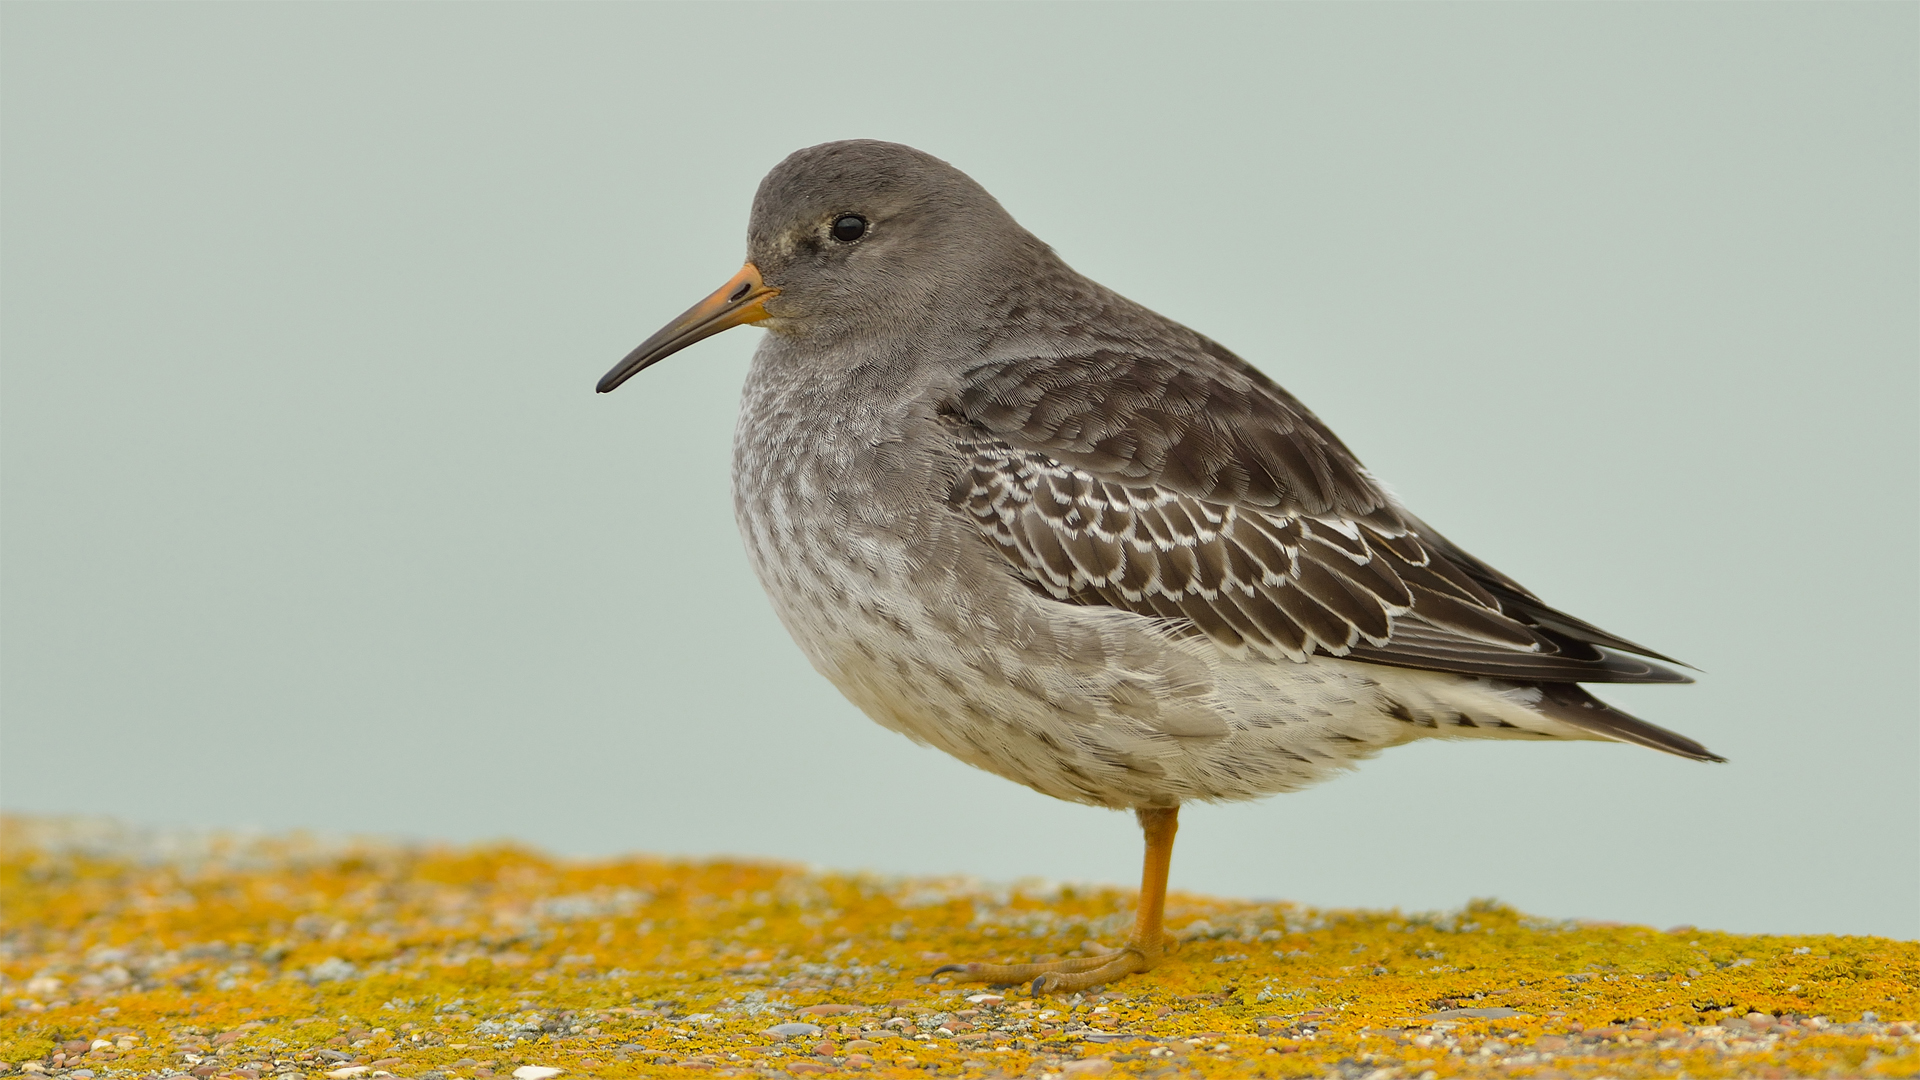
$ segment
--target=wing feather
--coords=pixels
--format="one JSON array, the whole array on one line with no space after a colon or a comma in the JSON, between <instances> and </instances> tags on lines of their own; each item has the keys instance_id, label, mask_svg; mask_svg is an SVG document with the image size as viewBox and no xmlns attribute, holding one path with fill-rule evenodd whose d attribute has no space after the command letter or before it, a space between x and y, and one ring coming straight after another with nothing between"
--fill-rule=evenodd
<instances>
[{"instance_id":1,"label":"wing feather","mask_svg":"<svg viewBox=\"0 0 1920 1080\"><path fill-rule=\"evenodd\" d=\"M1385 664L1525 680L1636 682L1686 681L1678 672L1617 652L1623 642L1553 610L1481 564L1451 557L1456 550L1416 522L1405 524L1371 513L1352 516L1312 514L1199 497L1165 484L1091 471L967 423L955 422L956 450L966 463L951 499L1027 583L1060 601L1111 606L1154 617L1211 639L1224 649L1299 660L1314 652ZM1222 469L1200 479L1190 456L1177 474L1180 484L1258 485L1244 474L1224 480ZM1319 465L1313 479L1337 485L1336 471Z\"/></svg>"}]
</instances>

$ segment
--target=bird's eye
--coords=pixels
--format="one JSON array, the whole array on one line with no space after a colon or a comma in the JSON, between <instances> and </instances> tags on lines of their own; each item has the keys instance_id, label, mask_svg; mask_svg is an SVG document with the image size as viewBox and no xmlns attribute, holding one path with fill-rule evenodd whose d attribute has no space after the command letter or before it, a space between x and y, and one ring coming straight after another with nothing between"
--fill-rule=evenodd
<instances>
[{"instance_id":1,"label":"bird's eye","mask_svg":"<svg viewBox=\"0 0 1920 1080\"><path fill-rule=\"evenodd\" d=\"M868 230L868 223L865 218L854 214L844 214L835 219L830 228L830 234L834 239L843 243L851 243L862 238Z\"/></svg>"}]
</instances>

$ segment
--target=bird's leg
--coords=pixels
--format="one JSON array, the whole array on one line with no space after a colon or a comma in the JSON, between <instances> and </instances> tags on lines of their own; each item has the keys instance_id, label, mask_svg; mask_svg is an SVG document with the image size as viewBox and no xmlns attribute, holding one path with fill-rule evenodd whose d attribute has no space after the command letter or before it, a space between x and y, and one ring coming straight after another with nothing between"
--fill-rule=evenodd
<instances>
[{"instance_id":1,"label":"bird's leg","mask_svg":"<svg viewBox=\"0 0 1920 1080\"><path fill-rule=\"evenodd\" d=\"M1135 811L1146 838L1140 897L1133 933L1127 945L1118 950L1100 955L1029 964L990 964L976 963L945 965L933 973L958 972L963 980L1007 986L1033 980L1033 992L1071 992L1106 983L1121 976L1146 971L1157 965L1172 948L1163 926L1166 890L1177 823L1178 808L1140 808Z\"/></svg>"}]
</instances>

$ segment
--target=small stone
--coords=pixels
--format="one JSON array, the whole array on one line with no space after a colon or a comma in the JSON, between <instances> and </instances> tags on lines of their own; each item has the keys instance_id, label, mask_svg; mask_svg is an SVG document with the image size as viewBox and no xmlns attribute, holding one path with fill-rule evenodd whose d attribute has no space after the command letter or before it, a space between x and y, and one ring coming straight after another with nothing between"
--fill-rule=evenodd
<instances>
[{"instance_id":1,"label":"small stone","mask_svg":"<svg viewBox=\"0 0 1920 1080\"><path fill-rule=\"evenodd\" d=\"M1565 1037L1548 1035L1539 1038L1536 1043L1536 1049L1547 1052L1556 1052L1564 1050L1569 1043Z\"/></svg>"},{"instance_id":2,"label":"small stone","mask_svg":"<svg viewBox=\"0 0 1920 1080\"><path fill-rule=\"evenodd\" d=\"M836 1003L810 1005L797 1011L799 1015L812 1016L832 1016L843 1015L860 1011L858 1006Z\"/></svg>"},{"instance_id":3,"label":"small stone","mask_svg":"<svg viewBox=\"0 0 1920 1080\"><path fill-rule=\"evenodd\" d=\"M361 1076L372 1071L369 1065L353 1065L331 1070L324 1075L331 1080L348 1080L353 1077Z\"/></svg>"},{"instance_id":4,"label":"small stone","mask_svg":"<svg viewBox=\"0 0 1920 1080\"><path fill-rule=\"evenodd\" d=\"M846 1058L846 1065L857 1068L868 1068L873 1065L874 1059L865 1053L851 1053Z\"/></svg>"},{"instance_id":5,"label":"small stone","mask_svg":"<svg viewBox=\"0 0 1920 1080\"><path fill-rule=\"evenodd\" d=\"M983 993L967 996L966 1001L977 1006L988 1007L997 1006L1003 1004L1005 999L1002 995Z\"/></svg>"},{"instance_id":6,"label":"small stone","mask_svg":"<svg viewBox=\"0 0 1920 1080\"><path fill-rule=\"evenodd\" d=\"M1420 1017L1422 1021L1446 1020L1467 1018L1488 1019L1502 1019L1526 1015L1517 1010L1506 1007L1484 1007L1480 1008L1459 1008L1443 1010Z\"/></svg>"},{"instance_id":7,"label":"small stone","mask_svg":"<svg viewBox=\"0 0 1920 1080\"><path fill-rule=\"evenodd\" d=\"M1755 1027L1771 1026L1774 1019L1771 1015L1759 1012L1750 1012L1745 1018L1749 1024Z\"/></svg>"},{"instance_id":8,"label":"small stone","mask_svg":"<svg viewBox=\"0 0 1920 1080\"><path fill-rule=\"evenodd\" d=\"M398 1057L388 1057L369 1062L370 1067L377 1069L390 1069L395 1066L403 1064L403 1059Z\"/></svg>"},{"instance_id":9,"label":"small stone","mask_svg":"<svg viewBox=\"0 0 1920 1080\"><path fill-rule=\"evenodd\" d=\"M862 1053L878 1049L879 1043L865 1039L853 1039L844 1044L843 1049L850 1054Z\"/></svg>"},{"instance_id":10,"label":"small stone","mask_svg":"<svg viewBox=\"0 0 1920 1080\"><path fill-rule=\"evenodd\" d=\"M515 1080L548 1080L563 1074L565 1070L554 1067L527 1065L515 1069L512 1074Z\"/></svg>"},{"instance_id":11,"label":"small stone","mask_svg":"<svg viewBox=\"0 0 1920 1080\"><path fill-rule=\"evenodd\" d=\"M1103 1075L1112 1069L1112 1062L1109 1058L1099 1057L1078 1060L1064 1063L1060 1070L1063 1076L1096 1076Z\"/></svg>"},{"instance_id":12,"label":"small stone","mask_svg":"<svg viewBox=\"0 0 1920 1080\"><path fill-rule=\"evenodd\" d=\"M464 1057L453 1063L452 1068L471 1068L477 1065L478 1061L475 1059Z\"/></svg>"},{"instance_id":13,"label":"small stone","mask_svg":"<svg viewBox=\"0 0 1920 1080\"><path fill-rule=\"evenodd\" d=\"M90 1048L90 1043L82 1038L62 1043L60 1049L68 1055L77 1055L86 1053Z\"/></svg>"},{"instance_id":14,"label":"small stone","mask_svg":"<svg viewBox=\"0 0 1920 1080\"><path fill-rule=\"evenodd\" d=\"M812 1061L796 1061L786 1064L786 1071L792 1075L819 1075L833 1071L833 1065Z\"/></svg>"},{"instance_id":15,"label":"small stone","mask_svg":"<svg viewBox=\"0 0 1920 1080\"><path fill-rule=\"evenodd\" d=\"M780 1038L807 1037L820 1035L824 1029L817 1025L798 1022L789 1022L776 1025L763 1030L762 1033ZM537 1080L537 1078L522 1078L522 1080Z\"/></svg>"}]
</instances>

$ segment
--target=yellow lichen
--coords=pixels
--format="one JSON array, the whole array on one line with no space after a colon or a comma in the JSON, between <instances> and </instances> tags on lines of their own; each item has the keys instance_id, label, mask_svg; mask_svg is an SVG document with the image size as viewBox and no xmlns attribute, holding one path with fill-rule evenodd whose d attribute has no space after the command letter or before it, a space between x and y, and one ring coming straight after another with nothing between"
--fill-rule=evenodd
<instances>
[{"instance_id":1,"label":"yellow lichen","mask_svg":"<svg viewBox=\"0 0 1920 1080\"><path fill-rule=\"evenodd\" d=\"M171 850L64 842L47 822L11 819L1 851L0 1059L10 1070L112 1076L322 1076L501 1077L524 1065L565 1069L567 1076L862 1075L1542 1076L1920 1075L1920 1035L1914 1035L1920 944L1868 937L1761 936L1545 921L1487 901L1444 916L1312 909L1174 894L1168 913L1184 944L1166 966L1092 994L1060 999L953 984L928 974L946 959L1034 959L1117 943L1127 927L1132 895L1121 890L814 873L778 864L657 860L564 861L513 847L442 849L316 844L295 838L207 843Z\"/></svg>"}]
</instances>

